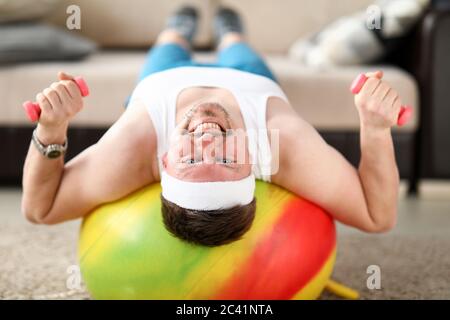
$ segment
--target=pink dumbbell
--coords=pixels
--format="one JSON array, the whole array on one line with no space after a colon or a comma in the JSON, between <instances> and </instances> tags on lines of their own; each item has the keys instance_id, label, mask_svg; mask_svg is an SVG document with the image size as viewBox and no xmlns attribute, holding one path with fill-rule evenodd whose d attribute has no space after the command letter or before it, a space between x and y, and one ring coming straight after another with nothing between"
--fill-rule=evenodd
<instances>
[{"instance_id":1,"label":"pink dumbbell","mask_svg":"<svg viewBox=\"0 0 450 320\"><path fill-rule=\"evenodd\" d=\"M30 101L26 101L23 105L24 108L27 114L30 121L35 122L39 120L41 112L41 109L38 103L34 103ZM86 83L83 78L79 77L75 77L73 81L75 82L79 89L82 96L85 97L89 95L89 89Z\"/></svg>"},{"instance_id":2,"label":"pink dumbbell","mask_svg":"<svg viewBox=\"0 0 450 320\"><path fill-rule=\"evenodd\" d=\"M412 107L408 106L402 106L399 113L397 123L400 127L401 126L405 124L411 119L413 110ZM352 83L350 89L350 91L354 94L358 94L366 81L369 78L364 74L360 74Z\"/></svg>"}]
</instances>

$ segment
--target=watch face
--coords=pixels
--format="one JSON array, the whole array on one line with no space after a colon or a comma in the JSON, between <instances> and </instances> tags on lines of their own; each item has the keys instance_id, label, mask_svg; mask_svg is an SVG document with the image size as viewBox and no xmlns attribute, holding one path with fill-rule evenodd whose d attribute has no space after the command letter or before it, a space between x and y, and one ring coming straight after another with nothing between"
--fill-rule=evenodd
<instances>
[{"instance_id":1,"label":"watch face","mask_svg":"<svg viewBox=\"0 0 450 320\"><path fill-rule=\"evenodd\" d=\"M57 150L52 150L48 152L47 155L50 158L56 158L60 156L61 155L61 151Z\"/></svg>"}]
</instances>

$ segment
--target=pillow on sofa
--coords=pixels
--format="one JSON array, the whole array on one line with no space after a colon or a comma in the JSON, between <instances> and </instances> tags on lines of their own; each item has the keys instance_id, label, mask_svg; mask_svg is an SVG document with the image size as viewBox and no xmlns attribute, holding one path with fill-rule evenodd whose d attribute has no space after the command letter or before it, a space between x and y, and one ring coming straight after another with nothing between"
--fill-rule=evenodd
<instances>
[{"instance_id":1,"label":"pillow on sofa","mask_svg":"<svg viewBox=\"0 0 450 320\"><path fill-rule=\"evenodd\" d=\"M18 21L23 21L37 19L42 17L51 11L60 0L0 0L0 23Z\"/></svg>"},{"instance_id":2,"label":"pillow on sofa","mask_svg":"<svg viewBox=\"0 0 450 320\"><path fill-rule=\"evenodd\" d=\"M72 32L65 31L51 26L35 23L13 23L1 25L0 30L0 63L9 63L35 61L60 60L71 60L80 59L95 51L96 47L95 43Z\"/></svg>"},{"instance_id":3,"label":"pillow on sofa","mask_svg":"<svg viewBox=\"0 0 450 320\"><path fill-rule=\"evenodd\" d=\"M370 15L366 11L349 16L341 18L327 26L321 31L305 39L298 39L291 47L289 53L290 57L309 66L322 67L330 66L362 64L375 62L400 45L402 39L419 19L429 4L430 0L377 0L372 8L377 10L381 13L380 28L369 28L365 23L371 23Z\"/></svg>"}]
</instances>

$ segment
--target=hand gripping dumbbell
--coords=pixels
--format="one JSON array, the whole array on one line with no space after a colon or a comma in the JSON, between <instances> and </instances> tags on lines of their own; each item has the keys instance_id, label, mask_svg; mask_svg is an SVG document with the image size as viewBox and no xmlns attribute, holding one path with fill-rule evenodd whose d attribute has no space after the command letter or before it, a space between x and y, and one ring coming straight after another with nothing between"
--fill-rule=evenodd
<instances>
[{"instance_id":1,"label":"hand gripping dumbbell","mask_svg":"<svg viewBox=\"0 0 450 320\"><path fill-rule=\"evenodd\" d=\"M30 121L35 122L39 120L41 112L41 108L38 103L33 102L29 101L26 101L23 105L24 108L27 114ZM73 81L75 82L79 89L82 96L85 97L89 95L89 89L86 83L83 78L79 77L75 77Z\"/></svg>"},{"instance_id":2,"label":"hand gripping dumbbell","mask_svg":"<svg viewBox=\"0 0 450 320\"><path fill-rule=\"evenodd\" d=\"M413 111L412 107L408 106L401 106L401 108L398 116L397 123L400 127L401 126L405 124L411 119ZM350 89L350 91L354 94L358 94L368 78L365 74L360 74L352 83Z\"/></svg>"}]
</instances>

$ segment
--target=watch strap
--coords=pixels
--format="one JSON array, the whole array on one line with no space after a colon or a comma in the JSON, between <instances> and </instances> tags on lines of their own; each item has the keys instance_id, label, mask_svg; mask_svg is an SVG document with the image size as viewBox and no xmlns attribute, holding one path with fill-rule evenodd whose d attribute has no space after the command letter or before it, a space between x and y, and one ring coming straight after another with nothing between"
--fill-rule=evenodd
<instances>
[{"instance_id":1,"label":"watch strap","mask_svg":"<svg viewBox=\"0 0 450 320\"><path fill-rule=\"evenodd\" d=\"M64 143L65 144L53 144L45 145L40 141L39 140L37 136L37 129L33 129L32 139L33 143L39 152L43 155L49 158L54 158L56 157L50 155L56 155L59 151L59 155L65 154L66 151L68 146L68 141L67 137Z\"/></svg>"}]
</instances>

